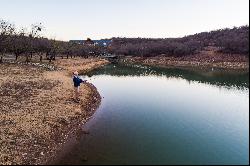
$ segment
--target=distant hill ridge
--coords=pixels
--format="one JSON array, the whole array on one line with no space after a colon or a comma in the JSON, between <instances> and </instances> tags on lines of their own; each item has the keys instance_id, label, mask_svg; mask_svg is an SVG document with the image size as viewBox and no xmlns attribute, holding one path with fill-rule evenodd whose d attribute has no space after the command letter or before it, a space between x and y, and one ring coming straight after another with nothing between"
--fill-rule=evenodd
<instances>
[{"instance_id":1,"label":"distant hill ridge","mask_svg":"<svg viewBox=\"0 0 250 166\"><path fill-rule=\"evenodd\" d=\"M152 39L148 38L113 38L110 49L111 49L112 53L120 55L145 56L153 56L164 55L168 56L169 55L182 56L196 54L210 47L214 49L214 51L229 54L238 54L245 55L249 56L249 25L245 26L238 27L221 29L208 32L204 32L179 38Z\"/></svg>"}]
</instances>

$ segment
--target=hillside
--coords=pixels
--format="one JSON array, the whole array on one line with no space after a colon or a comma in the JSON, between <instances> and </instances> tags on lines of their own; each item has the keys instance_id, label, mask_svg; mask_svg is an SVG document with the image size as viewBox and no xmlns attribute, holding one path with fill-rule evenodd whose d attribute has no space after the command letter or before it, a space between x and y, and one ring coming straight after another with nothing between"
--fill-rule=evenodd
<instances>
[{"instance_id":1,"label":"hillside","mask_svg":"<svg viewBox=\"0 0 250 166\"><path fill-rule=\"evenodd\" d=\"M173 56L177 57L184 56L188 56L201 53L207 48L213 47L213 51L219 53L227 54L229 56L232 54L236 54L245 56L249 56L249 26L243 26L230 29L229 28L217 30L209 32L204 32L188 36L181 38L154 39L138 38L113 38L110 48L110 52L119 55L125 55L146 57L163 56Z\"/></svg>"}]
</instances>

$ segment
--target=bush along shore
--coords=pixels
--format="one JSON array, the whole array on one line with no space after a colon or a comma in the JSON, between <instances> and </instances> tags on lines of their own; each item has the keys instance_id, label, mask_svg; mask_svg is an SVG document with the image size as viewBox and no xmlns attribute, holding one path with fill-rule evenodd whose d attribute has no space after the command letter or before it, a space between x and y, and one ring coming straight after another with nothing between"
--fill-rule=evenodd
<instances>
[{"instance_id":1,"label":"bush along shore","mask_svg":"<svg viewBox=\"0 0 250 166\"><path fill-rule=\"evenodd\" d=\"M95 86L90 83L83 84L81 87L80 103L75 103L73 99L74 94L71 74L73 70L78 70L84 73L107 64L107 61L99 59L64 59L57 60L50 65L34 63L30 64L16 63L4 63L0 64L0 120L0 165L21 164L45 164L52 160L67 140L69 135L74 134L80 127L84 123L91 117L101 102L101 98Z\"/></svg>"}]
</instances>

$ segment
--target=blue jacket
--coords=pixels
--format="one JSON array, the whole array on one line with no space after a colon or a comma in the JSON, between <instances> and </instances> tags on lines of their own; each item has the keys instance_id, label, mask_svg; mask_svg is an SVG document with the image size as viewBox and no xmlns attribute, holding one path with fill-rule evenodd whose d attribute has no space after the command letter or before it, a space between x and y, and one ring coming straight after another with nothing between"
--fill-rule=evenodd
<instances>
[{"instance_id":1,"label":"blue jacket","mask_svg":"<svg viewBox=\"0 0 250 166\"><path fill-rule=\"evenodd\" d=\"M79 87L81 83L85 82L77 76L74 76L73 80L74 84L74 87Z\"/></svg>"}]
</instances>

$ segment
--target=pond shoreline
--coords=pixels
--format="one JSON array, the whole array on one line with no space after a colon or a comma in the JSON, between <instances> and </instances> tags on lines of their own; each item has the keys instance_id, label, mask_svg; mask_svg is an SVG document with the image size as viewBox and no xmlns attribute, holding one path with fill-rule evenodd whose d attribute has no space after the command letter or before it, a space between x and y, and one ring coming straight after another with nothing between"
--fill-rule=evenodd
<instances>
[{"instance_id":1,"label":"pond shoreline","mask_svg":"<svg viewBox=\"0 0 250 166\"><path fill-rule=\"evenodd\" d=\"M86 116L84 116L71 123L66 130L65 130L67 134L67 138L63 139L65 140L62 145L58 148L56 148L52 155L47 157L42 164L45 165L57 165L57 162L63 157L65 153L67 153L72 146L76 144L77 139L81 137L81 135L88 134L87 131L83 131L82 127L90 120L100 105L101 101L101 97L97 90L95 86L91 84L88 84L88 85L91 89L92 93L92 97L90 100L88 105L85 105L85 111L86 111L88 115Z\"/></svg>"},{"instance_id":2,"label":"pond shoreline","mask_svg":"<svg viewBox=\"0 0 250 166\"><path fill-rule=\"evenodd\" d=\"M6 165L13 164L23 164L27 165L34 164L48 164L57 157L58 153L63 150L63 146L72 136L77 134L81 126L89 120L100 105L101 97L95 86L90 83L87 83L81 86L80 104L73 101L73 91L71 75L74 69L84 73L100 67L108 63L106 60L98 59L78 59L70 59L58 60L49 65L59 68L51 70L40 65L5 63L0 64L0 86L0 95L2 99L0 105L0 118L4 120L0 125L0 145L0 164Z\"/></svg>"},{"instance_id":3,"label":"pond shoreline","mask_svg":"<svg viewBox=\"0 0 250 166\"><path fill-rule=\"evenodd\" d=\"M189 58L191 59L180 57L164 57L160 56L156 57L135 57L127 56L120 59L119 62L124 63L135 63L152 66L158 67L171 68L215 68L229 70L240 70L249 71L249 59L246 57L242 57L236 61L236 60L230 58L225 60L226 61L214 60L214 59L210 57L207 60L205 56L204 59L198 59L196 56L198 55L192 55L194 56Z\"/></svg>"},{"instance_id":4,"label":"pond shoreline","mask_svg":"<svg viewBox=\"0 0 250 166\"><path fill-rule=\"evenodd\" d=\"M247 101L249 85L248 74L238 73L233 73L225 71L195 72L187 70L152 67L136 64L110 64L89 73L87 79L93 81L101 95L105 98L91 120L83 126L84 130L90 130L90 135L81 135L82 137L76 140L72 138L72 142L65 147L63 153L56 164L60 165L64 164L69 165L89 165L136 164L181 164L185 163L192 164L209 164L213 163L232 164L239 164L246 163L247 155L246 148L248 116L248 106ZM229 123L234 120L239 120L234 123ZM235 158L238 154L242 154Z\"/></svg>"}]
</instances>

